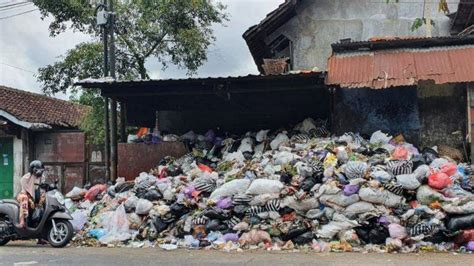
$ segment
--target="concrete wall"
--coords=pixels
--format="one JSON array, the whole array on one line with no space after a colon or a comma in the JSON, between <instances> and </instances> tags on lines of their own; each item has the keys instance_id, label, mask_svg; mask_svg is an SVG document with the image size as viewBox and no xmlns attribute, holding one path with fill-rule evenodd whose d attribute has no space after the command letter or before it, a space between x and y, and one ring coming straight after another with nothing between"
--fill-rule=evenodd
<instances>
[{"instance_id":1,"label":"concrete wall","mask_svg":"<svg viewBox=\"0 0 474 266\"><path fill-rule=\"evenodd\" d=\"M348 131L359 132L370 136L374 131L380 130L394 135L402 133L408 141L422 147L428 147L446 145L462 150L462 139L467 133L466 129L467 119L467 98L466 85L436 85L425 82L418 87L392 88L380 90L368 89L338 89L335 100L334 130L337 135Z\"/></svg>"},{"instance_id":2,"label":"concrete wall","mask_svg":"<svg viewBox=\"0 0 474 266\"><path fill-rule=\"evenodd\" d=\"M265 40L268 44L281 34L292 40L294 54L293 69L310 69L317 67L322 70L326 69L327 60L331 52L331 44L345 38L351 38L356 41L362 41L377 36L426 36L425 26L412 33L410 28L414 20L423 15L423 0L405 0L400 3L393 3L387 4L385 0L302 0L297 9L297 15L276 31ZM439 13L436 1L428 0L431 4L432 16L435 25L432 31L433 36L449 36L450 20L443 13ZM456 11L459 0L449 0L449 7L452 12Z\"/></svg>"},{"instance_id":3,"label":"concrete wall","mask_svg":"<svg viewBox=\"0 0 474 266\"><path fill-rule=\"evenodd\" d=\"M467 116L467 93L465 84L455 85L436 85L426 82L420 84L418 90L418 103L421 127L420 136L422 146L426 146L445 145L457 148L462 150L462 139L466 136Z\"/></svg>"},{"instance_id":4,"label":"concrete wall","mask_svg":"<svg viewBox=\"0 0 474 266\"><path fill-rule=\"evenodd\" d=\"M406 87L402 88L393 88L381 90L367 89L338 89L336 95L335 103L334 124L333 130L336 134L340 135L348 131L361 133L369 136L374 132L378 130L395 135L402 132L408 141L414 143L419 143L419 133L421 128L417 100L417 91L415 87Z\"/></svg>"}]
</instances>

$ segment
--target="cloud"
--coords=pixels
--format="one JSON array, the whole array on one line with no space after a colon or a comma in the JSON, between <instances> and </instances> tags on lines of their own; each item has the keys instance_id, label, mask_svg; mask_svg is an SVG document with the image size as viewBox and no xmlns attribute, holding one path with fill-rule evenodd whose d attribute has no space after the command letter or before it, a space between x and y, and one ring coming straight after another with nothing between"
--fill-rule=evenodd
<instances>
[{"instance_id":1,"label":"cloud","mask_svg":"<svg viewBox=\"0 0 474 266\"><path fill-rule=\"evenodd\" d=\"M32 72L36 72L38 68L55 62L57 58L79 43L90 40L89 36L70 30L54 38L50 37L48 29L50 19L41 20L39 10L26 14L2 20L0 24L0 84L21 89L37 92L41 92L41 87ZM230 16L230 20L226 22L226 26L218 25L214 26L216 41L210 48L208 55L208 60L198 71L197 76L205 77L210 76L231 76L253 74L258 73L256 67L242 35L249 27L256 24L262 20L266 14L275 9L284 0L220 0L227 5L227 12ZM146 63L152 78L181 78L186 76L186 71L173 66L163 71L156 60L151 59ZM0 18L32 9L32 5L0 12ZM66 97L61 94L61 98Z\"/></svg>"}]
</instances>

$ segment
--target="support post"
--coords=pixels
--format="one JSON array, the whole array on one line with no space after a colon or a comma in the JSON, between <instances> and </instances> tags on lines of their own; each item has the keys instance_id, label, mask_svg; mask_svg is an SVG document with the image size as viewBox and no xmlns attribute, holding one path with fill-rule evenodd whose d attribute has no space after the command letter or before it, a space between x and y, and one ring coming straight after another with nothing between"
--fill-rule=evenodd
<instances>
[{"instance_id":1,"label":"support post","mask_svg":"<svg viewBox=\"0 0 474 266\"><path fill-rule=\"evenodd\" d=\"M109 136L110 132L109 117L109 99L106 97L104 97L104 120L105 127L104 154L105 168L106 166L105 174L106 180L110 180L110 140ZM103 27L103 34L102 39L103 37L104 55L104 65L103 69L104 73L104 77L107 77L109 73L108 66L108 32L107 27Z\"/></svg>"},{"instance_id":2,"label":"support post","mask_svg":"<svg viewBox=\"0 0 474 266\"><path fill-rule=\"evenodd\" d=\"M467 128L468 136L467 140L470 144L470 156L471 166L474 162L474 140L474 124L473 120L474 110L474 85L473 83L469 83L467 84L468 104L468 123Z\"/></svg>"},{"instance_id":3,"label":"support post","mask_svg":"<svg viewBox=\"0 0 474 266\"><path fill-rule=\"evenodd\" d=\"M116 99L111 99L110 104L111 112L110 116L111 124L110 123L111 130L111 134L110 138L111 144L111 180L114 181L116 180L118 175L117 170L117 165L118 157L117 150L118 152L117 145L117 103ZM115 42L114 44L115 39L114 35L115 25L115 20L114 7L113 0L109 0L110 24L110 50L109 48L110 56L110 74L113 79L117 78L116 77L115 68Z\"/></svg>"},{"instance_id":4,"label":"support post","mask_svg":"<svg viewBox=\"0 0 474 266\"><path fill-rule=\"evenodd\" d=\"M122 143L126 143L127 141L126 129L127 125L126 118L126 106L125 102L121 102L120 105L120 131L121 141Z\"/></svg>"}]
</instances>

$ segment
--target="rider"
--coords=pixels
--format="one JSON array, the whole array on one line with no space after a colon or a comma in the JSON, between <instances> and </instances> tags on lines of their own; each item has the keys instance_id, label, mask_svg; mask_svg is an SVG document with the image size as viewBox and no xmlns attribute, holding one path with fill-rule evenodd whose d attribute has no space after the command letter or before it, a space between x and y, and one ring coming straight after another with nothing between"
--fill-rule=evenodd
<instances>
[{"instance_id":1,"label":"rider","mask_svg":"<svg viewBox=\"0 0 474 266\"><path fill-rule=\"evenodd\" d=\"M45 169L43 164L40 160L35 160L30 163L29 169L29 173L28 173L22 177L20 182L21 186L21 192L18 194L17 199L20 204L20 227L26 227L27 223L27 219L32 213L31 211L35 210L35 208L43 204L44 200L44 195L41 194L39 187L43 180L43 174Z\"/></svg>"}]
</instances>

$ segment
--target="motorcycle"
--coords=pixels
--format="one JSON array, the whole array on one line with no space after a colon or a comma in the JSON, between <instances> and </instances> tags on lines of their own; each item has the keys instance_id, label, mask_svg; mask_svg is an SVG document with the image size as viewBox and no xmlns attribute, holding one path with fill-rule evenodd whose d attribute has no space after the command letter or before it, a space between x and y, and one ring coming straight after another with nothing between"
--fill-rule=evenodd
<instances>
[{"instance_id":1,"label":"motorcycle","mask_svg":"<svg viewBox=\"0 0 474 266\"><path fill-rule=\"evenodd\" d=\"M0 200L0 246L6 245L8 242L17 240L44 239L48 241L50 245L57 248L61 248L67 245L71 240L73 236L73 227L70 221L73 219L64 205L64 196L57 190L57 181L53 184L42 184L41 188L46 190L45 199L45 203L42 216L38 220L32 229L28 224L25 228L19 225L19 220L20 204L15 200Z\"/></svg>"}]
</instances>

